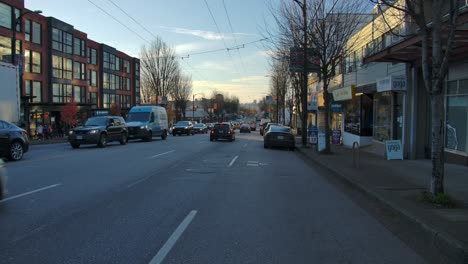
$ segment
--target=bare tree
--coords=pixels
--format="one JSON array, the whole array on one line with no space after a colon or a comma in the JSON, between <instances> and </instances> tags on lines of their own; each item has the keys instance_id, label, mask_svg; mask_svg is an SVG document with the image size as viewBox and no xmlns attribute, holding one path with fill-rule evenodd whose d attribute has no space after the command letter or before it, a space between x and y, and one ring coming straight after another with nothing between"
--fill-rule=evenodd
<instances>
[{"instance_id":1,"label":"bare tree","mask_svg":"<svg viewBox=\"0 0 468 264\"><path fill-rule=\"evenodd\" d=\"M142 79L147 81L148 89L153 93L150 95L155 95L158 101L159 96L167 97L171 91L173 80L178 72L179 66L178 62L176 58L174 49L169 46L159 37L152 41L149 47L143 46L140 55L142 75Z\"/></svg>"},{"instance_id":2,"label":"bare tree","mask_svg":"<svg viewBox=\"0 0 468 264\"><path fill-rule=\"evenodd\" d=\"M271 86L270 93L275 96L277 101L276 110L278 115L277 122L280 122L279 114L282 109L282 116L285 121L285 99L286 95L289 85L289 72L288 68L289 64L287 60L282 59L276 60L278 59L273 59L271 65Z\"/></svg>"},{"instance_id":3,"label":"bare tree","mask_svg":"<svg viewBox=\"0 0 468 264\"><path fill-rule=\"evenodd\" d=\"M379 8L390 8L403 13L405 19L417 25L417 29L414 34L418 34L421 38L421 58L422 72L425 88L430 97L431 103L431 126L432 138L431 149L432 171L430 190L434 196L440 193L444 193L444 138L445 120L444 97L444 83L448 72L450 57L453 50L455 34L457 28L462 26L458 21L460 5L460 1L456 0L400 0L396 1L382 0L369 0L375 4L379 4Z\"/></svg>"},{"instance_id":4,"label":"bare tree","mask_svg":"<svg viewBox=\"0 0 468 264\"><path fill-rule=\"evenodd\" d=\"M141 78L141 103L144 104L150 104L151 102L151 97L154 96L155 96L155 91L151 88L153 87L152 84L151 80L148 75L142 75Z\"/></svg>"},{"instance_id":5,"label":"bare tree","mask_svg":"<svg viewBox=\"0 0 468 264\"><path fill-rule=\"evenodd\" d=\"M192 93L192 80L191 76L182 75L179 70L174 76L172 81L173 89L171 89L170 94L174 101L174 105L177 113L176 116L176 120L178 121L186 118L185 113L186 107Z\"/></svg>"},{"instance_id":6,"label":"bare tree","mask_svg":"<svg viewBox=\"0 0 468 264\"><path fill-rule=\"evenodd\" d=\"M365 22L366 15L363 15L369 4L361 0L333 0L329 1L321 0L302 1L296 0L289 0L291 1L282 2L279 8L271 11L276 21L277 28L276 32L266 31L271 41L271 45L277 50L283 51L274 53L275 56L282 58L289 56L289 50L284 47L301 47L313 50L313 56L318 63L318 69L319 79L323 82L324 96L325 134L328 139L331 135L329 117L329 106L331 102L331 96L328 92L328 88L334 73L335 68L339 66L343 58L347 56L353 48L353 44L348 41L362 23ZM301 112L302 129L305 130L304 111L307 111L305 102L308 95L306 89L300 89L298 96L301 103L297 110ZM297 88L297 82L304 83L308 75L299 76L295 74L291 77L293 88ZM330 142L326 139L326 148L324 152L330 153ZM303 133L303 145L305 139Z\"/></svg>"}]
</instances>

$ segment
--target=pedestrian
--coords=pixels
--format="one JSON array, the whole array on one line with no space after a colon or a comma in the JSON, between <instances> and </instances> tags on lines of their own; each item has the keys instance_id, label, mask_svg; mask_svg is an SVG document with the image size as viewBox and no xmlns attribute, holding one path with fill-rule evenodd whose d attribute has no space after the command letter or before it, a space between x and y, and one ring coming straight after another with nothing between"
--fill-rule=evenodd
<instances>
[{"instance_id":1,"label":"pedestrian","mask_svg":"<svg viewBox=\"0 0 468 264\"><path fill-rule=\"evenodd\" d=\"M48 133L50 138L53 138L53 130L52 125L49 125L48 128Z\"/></svg>"},{"instance_id":2,"label":"pedestrian","mask_svg":"<svg viewBox=\"0 0 468 264\"><path fill-rule=\"evenodd\" d=\"M40 140L43 139L43 128L42 124L39 124L39 126L37 128L38 139Z\"/></svg>"}]
</instances>

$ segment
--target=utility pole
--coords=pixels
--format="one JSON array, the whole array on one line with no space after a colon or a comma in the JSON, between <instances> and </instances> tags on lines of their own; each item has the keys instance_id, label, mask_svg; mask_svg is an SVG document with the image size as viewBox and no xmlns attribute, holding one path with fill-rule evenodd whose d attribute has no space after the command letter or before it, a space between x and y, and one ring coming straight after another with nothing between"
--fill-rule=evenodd
<instances>
[{"instance_id":1,"label":"utility pole","mask_svg":"<svg viewBox=\"0 0 468 264\"><path fill-rule=\"evenodd\" d=\"M305 0L302 3L297 0L292 0L299 5L302 10L303 14L303 32L304 30L303 41L303 85L301 93L302 117L302 146L305 147L307 146L307 122L308 114L307 110L308 82L308 67L307 44L307 15L307 1Z\"/></svg>"}]
</instances>

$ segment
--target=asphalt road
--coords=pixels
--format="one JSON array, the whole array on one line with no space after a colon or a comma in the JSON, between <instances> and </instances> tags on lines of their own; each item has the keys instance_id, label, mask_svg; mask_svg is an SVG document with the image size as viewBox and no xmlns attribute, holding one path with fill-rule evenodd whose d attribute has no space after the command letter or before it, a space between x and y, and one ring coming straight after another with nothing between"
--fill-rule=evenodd
<instances>
[{"instance_id":1,"label":"asphalt road","mask_svg":"<svg viewBox=\"0 0 468 264\"><path fill-rule=\"evenodd\" d=\"M33 146L22 161L7 163L10 197L0 203L0 263L260 263L424 263L423 259L390 232L371 215L353 202L292 151L276 149L264 149L262 139L258 133L238 134L236 142L210 142L208 135L170 137L166 140L156 139L152 142L129 142L125 147L113 142L103 149L91 146L74 150L67 144Z\"/></svg>"}]
</instances>

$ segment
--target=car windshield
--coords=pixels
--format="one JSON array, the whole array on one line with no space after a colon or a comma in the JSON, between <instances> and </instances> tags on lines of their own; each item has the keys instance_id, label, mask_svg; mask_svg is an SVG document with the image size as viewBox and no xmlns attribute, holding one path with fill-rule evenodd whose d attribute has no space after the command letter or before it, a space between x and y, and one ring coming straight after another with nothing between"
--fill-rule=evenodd
<instances>
[{"instance_id":1,"label":"car windshield","mask_svg":"<svg viewBox=\"0 0 468 264\"><path fill-rule=\"evenodd\" d=\"M86 121L85 126L106 126L108 118L104 117L92 117L94 118L90 118Z\"/></svg>"},{"instance_id":2,"label":"car windshield","mask_svg":"<svg viewBox=\"0 0 468 264\"><path fill-rule=\"evenodd\" d=\"M289 127L281 126L272 125L269 130L269 132L277 132L290 133L291 131Z\"/></svg>"},{"instance_id":3,"label":"car windshield","mask_svg":"<svg viewBox=\"0 0 468 264\"><path fill-rule=\"evenodd\" d=\"M204 124L195 124L194 127L200 128L204 127Z\"/></svg>"},{"instance_id":4,"label":"car windshield","mask_svg":"<svg viewBox=\"0 0 468 264\"><path fill-rule=\"evenodd\" d=\"M150 113L148 112L132 112L130 113L129 113L127 118L127 122L135 122L133 121L142 122L148 122L149 120Z\"/></svg>"},{"instance_id":5,"label":"car windshield","mask_svg":"<svg viewBox=\"0 0 468 264\"><path fill-rule=\"evenodd\" d=\"M176 126L189 126L189 122L187 121L180 121L176 123Z\"/></svg>"}]
</instances>

